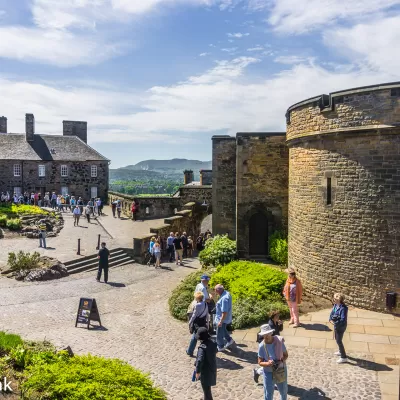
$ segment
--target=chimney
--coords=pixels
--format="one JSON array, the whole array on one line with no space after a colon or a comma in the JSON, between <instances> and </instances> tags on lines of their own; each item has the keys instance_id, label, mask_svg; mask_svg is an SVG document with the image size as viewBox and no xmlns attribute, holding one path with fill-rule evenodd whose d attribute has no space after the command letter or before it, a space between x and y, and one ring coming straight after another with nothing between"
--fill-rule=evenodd
<instances>
[{"instance_id":1,"label":"chimney","mask_svg":"<svg viewBox=\"0 0 400 400\"><path fill-rule=\"evenodd\" d=\"M185 170L184 173L184 185L186 185L192 183L194 179L194 175L192 170Z\"/></svg>"},{"instance_id":2,"label":"chimney","mask_svg":"<svg viewBox=\"0 0 400 400\"><path fill-rule=\"evenodd\" d=\"M63 135L66 136L76 136L80 138L83 142L87 143L87 122L85 121L63 121Z\"/></svg>"},{"instance_id":3,"label":"chimney","mask_svg":"<svg viewBox=\"0 0 400 400\"><path fill-rule=\"evenodd\" d=\"M200 185L212 185L212 170L200 170Z\"/></svg>"},{"instance_id":4,"label":"chimney","mask_svg":"<svg viewBox=\"0 0 400 400\"><path fill-rule=\"evenodd\" d=\"M3 116L1 117L0 118L0 134L3 133L7 133L7 118Z\"/></svg>"},{"instance_id":5,"label":"chimney","mask_svg":"<svg viewBox=\"0 0 400 400\"><path fill-rule=\"evenodd\" d=\"M27 114L25 115L26 129L25 127L26 135L26 141L29 142L33 142L34 140L35 126L35 122L34 115L32 114Z\"/></svg>"}]
</instances>

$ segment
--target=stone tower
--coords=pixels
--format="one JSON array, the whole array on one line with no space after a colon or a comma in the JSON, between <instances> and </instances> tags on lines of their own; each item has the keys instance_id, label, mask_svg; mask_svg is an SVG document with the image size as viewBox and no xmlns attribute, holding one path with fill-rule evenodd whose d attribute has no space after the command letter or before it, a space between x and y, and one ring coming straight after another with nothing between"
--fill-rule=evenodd
<instances>
[{"instance_id":1,"label":"stone tower","mask_svg":"<svg viewBox=\"0 0 400 400\"><path fill-rule=\"evenodd\" d=\"M297 269L300 277L311 292L329 298L336 292L343 292L351 304L369 309L384 310L386 292L400 288L400 82L346 90L318 96L293 105L287 110L287 142L289 149L289 264Z\"/></svg>"},{"instance_id":2,"label":"stone tower","mask_svg":"<svg viewBox=\"0 0 400 400\"><path fill-rule=\"evenodd\" d=\"M7 133L7 118L3 116L1 117L0 118L0 133Z\"/></svg>"}]
</instances>

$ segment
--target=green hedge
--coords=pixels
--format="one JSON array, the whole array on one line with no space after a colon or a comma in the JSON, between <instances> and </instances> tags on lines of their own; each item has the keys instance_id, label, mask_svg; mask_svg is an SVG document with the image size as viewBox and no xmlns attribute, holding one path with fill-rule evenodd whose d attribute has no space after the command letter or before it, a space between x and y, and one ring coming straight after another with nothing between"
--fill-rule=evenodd
<instances>
[{"instance_id":1,"label":"green hedge","mask_svg":"<svg viewBox=\"0 0 400 400\"><path fill-rule=\"evenodd\" d=\"M205 267L224 265L235 259L237 254L236 242L230 239L225 235L218 235L214 237L207 240L205 245L205 249L199 253L199 259L201 264Z\"/></svg>"},{"instance_id":2,"label":"green hedge","mask_svg":"<svg viewBox=\"0 0 400 400\"><path fill-rule=\"evenodd\" d=\"M269 253L272 260L280 264L280 265L287 266L288 258L288 246L287 235L285 231L276 231L268 238L269 249Z\"/></svg>"},{"instance_id":3,"label":"green hedge","mask_svg":"<svg viewBox=\"0 0 400 400\"><path fill-rule=\"evenodd\" d=\"M19 218L15 218L13 219L8 219L6 223L7 228L10 230L20 230L22 226L21 221Z\"/></svg>"}]
</instances>

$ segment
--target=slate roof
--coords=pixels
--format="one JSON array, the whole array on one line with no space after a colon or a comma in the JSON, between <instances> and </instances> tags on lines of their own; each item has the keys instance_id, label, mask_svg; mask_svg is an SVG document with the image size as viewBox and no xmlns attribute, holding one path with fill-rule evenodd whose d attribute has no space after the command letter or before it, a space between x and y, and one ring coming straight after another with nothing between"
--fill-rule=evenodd
<instances>
[{"instance_id":1,"label":"slate roof","mask_svg":"<svg viewBox=\"0 0 400 400\"><path fill-rule=\"evenodd\" d=\"M34 142L27 142L25 134L14 134L10 133L4 134L0 133L0 160L18 160L41 161L110 161L100 154L76 136L46 135L34 134Z\"/></svg>"}]
</instances>

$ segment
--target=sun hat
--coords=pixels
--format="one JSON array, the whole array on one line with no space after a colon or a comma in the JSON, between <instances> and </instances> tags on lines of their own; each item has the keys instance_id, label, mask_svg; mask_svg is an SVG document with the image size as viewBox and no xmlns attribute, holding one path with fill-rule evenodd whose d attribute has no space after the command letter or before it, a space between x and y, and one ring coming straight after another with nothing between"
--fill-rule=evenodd
<instances>
[{"instance_id":1,"label":"sun hat","mask_svg":"<svg viewBox=\"0 0 400 400\"><path fill-rule=\"evenodd\" d=\"M200 327L197 331L196 335L196 339L199 340L207 340L210 336L208 331L207 328L204 327Z\"/></svg>"},{"instance_id":2,"label":"sun hat","mask_svg":"<svg viewBox=\"0 0 400 400\"><path fill-rule=\"evenodd\" d=\"M201 276L201 280L208 280L208 282L211 278L207 275L205 274Z\"/></svg>"},{"instance_id":3,"label":"sun hat","mask_svg":"<svg viewBox=\"0 0 400 400\"><path fill-rule=\"evenodd\" d=\"M274 329L273 329L267 324L261 326L260 331L258 334L261 336L265 336L268 335L272 336L274 332Z\"/></svg>"}]
</instances>

